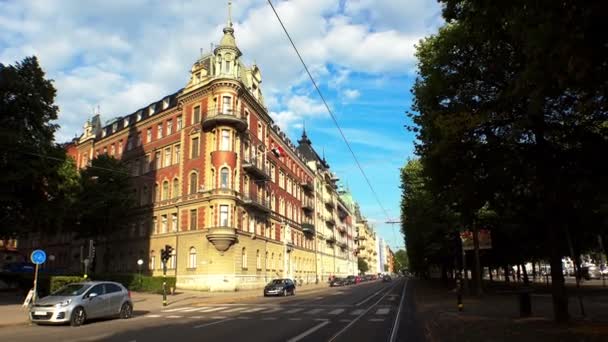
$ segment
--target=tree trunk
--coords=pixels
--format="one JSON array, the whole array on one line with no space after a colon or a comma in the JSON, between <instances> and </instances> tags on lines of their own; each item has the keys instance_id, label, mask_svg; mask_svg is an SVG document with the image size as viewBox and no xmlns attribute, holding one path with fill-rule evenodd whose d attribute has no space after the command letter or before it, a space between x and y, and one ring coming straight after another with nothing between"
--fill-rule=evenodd
<instances>
[{"instance_id":1,"label":"tree trunk","mask_svg":"<svg viewBox=\"0 0 608 342\"><path fill-rule=\"evenodd\" d=\"M529 285L529 280L527 272L525 265L526 264L521 264L521 268L523 273L523 281L525 286Z\"/></svg>"},{"instance_id":2,"label":"tree trunk","mask_svg":"<svg viewBox=\"0 0 608 342\"><path fill-rule=\"evenodd\" d=\"M505 265L503 266L504 270L504 279L506 284L508 284L510 283L510 279L509 266L507 265Z\"/></svg>"},{"instance_id":3,"label":"tree trunk","mask_svg":"<svg viewBox=\"0 0 608 342\"><path fill-rule=\"evenodd\" d=\"M489 278L491 284L493 282L493 278L492 269L493 268L489 267L488 266Z\"/></svg>"},{"instance_id":4,"label":"tree trunk","mask_svg":"<svg viewBox=\"0 0 608 342\"><path fill-rule=\"evenodd\" d=\"M521 280L521 269L519 264L517 264L517 269L516 273L517 277L517 282L519 283Z\"/></svg>"},{"instance_id":5,"label":"tree trunk","mask_svg":"<svg viewBox=\"0 0 608 342\"><path fill-rule=\"evenodd\" d=\"M536 280L537 274L536 268L536 264L533 260L532 265L532 276L533 280Z\"/></svg>"},{"instance_id":6,"label":"tree trunk","mask_svg":"<svg viewBox=\"0 0 608 342\"><path fill-rule=\"evenodd\" d=\"M554 320L558 323L564 323L569 321L568 298L563 275L562 264L562 256L560 252L557 234L554 229L549 228L547 232L551 255L550 261L551 269L551 275L552 281L551 285L554 316Z\"/></svg>"},{"instance_id":7,"label":"tree trunk","mask_svg":"<svg viewBox=\"0 0 608 342\"><path fill-rule=\"evenodd\" d=\"M474 289L475 295L482 295L482 279L480 259L479 250L479 235L477 223L473 222L473 227L474 249L474 272L475 276L474 283Z\"/></svg>"}]
</instances>

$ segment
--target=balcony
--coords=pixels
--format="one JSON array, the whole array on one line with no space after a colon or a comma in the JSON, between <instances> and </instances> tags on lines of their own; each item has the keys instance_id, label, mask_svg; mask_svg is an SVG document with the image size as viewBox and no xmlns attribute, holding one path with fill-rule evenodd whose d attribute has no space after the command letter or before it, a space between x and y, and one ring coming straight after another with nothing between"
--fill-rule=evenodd
<instances>
[{"instance_id":1,"label":"balcony","mask_svg":"<svg viewBox=\"0 0 608 342\"><path fill-rule=\"evenodd\" d=\"M345 234L346 232L346 227L342 225L338 225L337 227L338 231L342 234Z\"/></svg>"},{"instance_id":2,"label":"balcony","mask_svg":"<svg viewBox=\"0 0 608 342\"><path fill-rule=\"evenodd\" d=\"M312 192L314 190L314 186L312 182L306 181L302 181L300 184L305 191Z\"/></svg>"},{"instance_id":3,"label":"balcony","mask_svg":"<svg viewBox=\"0 0 608 342\"><path fill-rule=\"evenodd\" d=\"M325 196L324 198L324 202L326 206L329 210L333 210L334 208L334 203L331 197L329 196Z\"/></svg>"},{"instance_id":4,"label":"balcony","mask_svg":"<svg viewBox=\"0 0 608 342\"><path fill-rule=\"evenodd\" d=\"M325 222L330 226L332 227L335 226L335 218L334 220L333 216L326 216L325 218Z\"/></svg>"},{"instance_id":5,"label":"balcony","mask_svg":"<svg viewBox=\"0 0 608 342\"><path fill-rule=\"evenodd\" d=\"M331 244L334 244L336 242L336 238L332 236L330 236L326 238L326 241Z\"/></svg>"},{"instance_id":6,"label":"balcony","mask_svg":"<svg viewBox=\"0 0 608 342\"><path fill-rule=\"evenodd\" d=\"M347 248L347 244L344 242L341 241L337 242L337 244L341 249L345 249Z\"/></svg>"},{"instance_id":7,"label":"balcony","mask_svg":"<svg viewBox=\"0 0 608 342\"><path fill-rule=\"evenodd\" d=\"M302 201L302 209L308 214L312 214L314 211L314 207L312 203L312 201L307 200L303 200L305 201Z\"/></svg>"},{"instance_id":8,"label":"balcony","mask_svg":"<svg viewBox=\"0 0 608 342\"><path fill-rule=\"evenodd\" d=\"M230 227L221 226L219 227L214 227L208 228L208 231L206 235L207 240L213 244L216 249L220 252L224 252L228 250L231 245L235 243L237 239L236 228Z\"/></svg>"},{"instance_id":9,"label":"balcony","mask_svg":"<svg viewBox=\"0 0 608 342\"><path fill-rule=\"evenodd\" d=\"M219 125L227 125L235 128L239 132L244 132L247 128L247 122L245 118L239 113L231 109L227 109L221 110L214 108L207 112L203 120L202 125L203 130L208 131L214 128Z\"/></svg>"},{"instance_id":10,"label":"balcony","mask_svg":"<svg viewBox=\"0 0 608 342\"><path fill-rule=\"evenodd\" d=\"M205 190L201 190L198 192L200 192L206 197L210 197L213 199L234 199L238 198L238 192L234 190L227 187L221 187L212 189Z\"/></svg>"},{"instance_id":11,"label":"balcony","mask_svg":"<svg viewBox=\"0 0 608 342\"><path fill-rule=\"evenodd\" d=\"M242 194L242 199L243 205L262 212L267 213L271 212L269 200L262 198L262 197L252 193L253 194Z\"/></svg>"},{"instance_id":12,"label":"balcony","mask_svg":"<svg viewBox=\"0 0 608 342\"><path fill-rule=\"evenodd\" d=\"M245 156L242 163L244 170L250 173L255 179L265 181L270 179L268 169L264 165L262 161L255 158L250 158L252 157Z\"/></svg>"},{"instance_id":13,"label":"balcony","mask_svg":"<svg viewBox=\"0 0 608 342\"><path fill-rule=\"evenodd\" d=\"M314 234L315 232L315 228L313 224L309 223L302 223L302 229L304 233Z\"/></svg>"},{"instance_id":14,"label":"balcony","mask_svg":"<svg viewBox=\"0 0 608 342\"><path fill-rule=\"evenodd\" d=\"M363 241L367 239L365 235L361 235L356 238L360 241Z\"/></svg>"}]
</instances>

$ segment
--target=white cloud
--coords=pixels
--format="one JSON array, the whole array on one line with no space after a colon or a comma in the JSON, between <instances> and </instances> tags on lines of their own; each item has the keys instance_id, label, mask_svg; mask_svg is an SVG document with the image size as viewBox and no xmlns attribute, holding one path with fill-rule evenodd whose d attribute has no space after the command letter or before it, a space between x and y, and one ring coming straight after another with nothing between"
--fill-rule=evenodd
<instances>
[{"instance_id":1,"label":"white cloud","mask_svg":"<svg viewBox=\"0 0 608 342\"><path fill-rule=\"evenodd\" d=\"M355 89L345 89L343 92L343 96L348 100L354 100L358 98L361 95L359 91Z\"/></svg>"}]
</instances>

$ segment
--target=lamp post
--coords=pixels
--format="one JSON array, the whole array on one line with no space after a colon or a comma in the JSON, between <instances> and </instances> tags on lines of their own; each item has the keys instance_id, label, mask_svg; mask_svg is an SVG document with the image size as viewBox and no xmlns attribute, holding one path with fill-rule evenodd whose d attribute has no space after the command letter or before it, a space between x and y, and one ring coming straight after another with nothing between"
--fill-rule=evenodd
<instances>
[{"instance_id":1,"label":"lamp post","mask_svg":"<svg viewBox=\"0 0 608 342\"><path fill-rule=\"evenodd\" d=\"M138 269L139 273L139 277L140 289L141 291L142 283L143 283L142 278L142 269L143 261L141 258L137 260Z\"/></svg>"}]
</instances>

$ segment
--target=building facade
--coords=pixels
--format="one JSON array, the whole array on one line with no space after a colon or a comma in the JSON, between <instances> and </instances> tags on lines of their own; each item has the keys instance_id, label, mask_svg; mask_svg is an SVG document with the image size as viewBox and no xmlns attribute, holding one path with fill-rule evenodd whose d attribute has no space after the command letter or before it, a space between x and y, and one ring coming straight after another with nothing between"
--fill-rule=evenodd
<instances>
[{"instance_id":1,"label":"building facade","mask_svg":"<svg viewBox=\"0 0 608 342\"><path fill-rule=\"evenodd\" d=\"M357 245L357 256L365 261L368 266L367 274L374 274L378 272L377 267L378 261L377 237L372 227L368 223L367 219L361 214L359 208L355 206L356 227L357 239L356 237Z\"/></svg>"},{"instance_id":2,"label":"building facade","mask_svg":"<svg viewBox=\"0 0 608 342\"><path fill-rule=\"evenodd\" d=\"M236 43L232 23L229 18L219 45L195 62L185 87L132 113L102 125L98 114L84 124L84 133L67 149L79 168L86 168L95 157L106 154L124 161L132 174L138 207L133 213L134 222L129 229L95 239L95 273L137 272L137 260L142 258L145 272L155 276L162 275L161 250L168 245L175 251L167 264L168 274L177 278L177 288L224 291L261 287L273 278L288 277L305 284L324 280L333 275L345 276L356 273L353 206L342 200L338 191L337 180L326 161L318 157L305 133L296 147L269 117L261 89L262 75L257 65L246 66L241 59L242 54ZM24 251L44 246L55 256L55 267L78 272L85 254L86 241L78 241L65 234L54 238L39 236L29 239Z\"/></svg>"}]
</instances>

